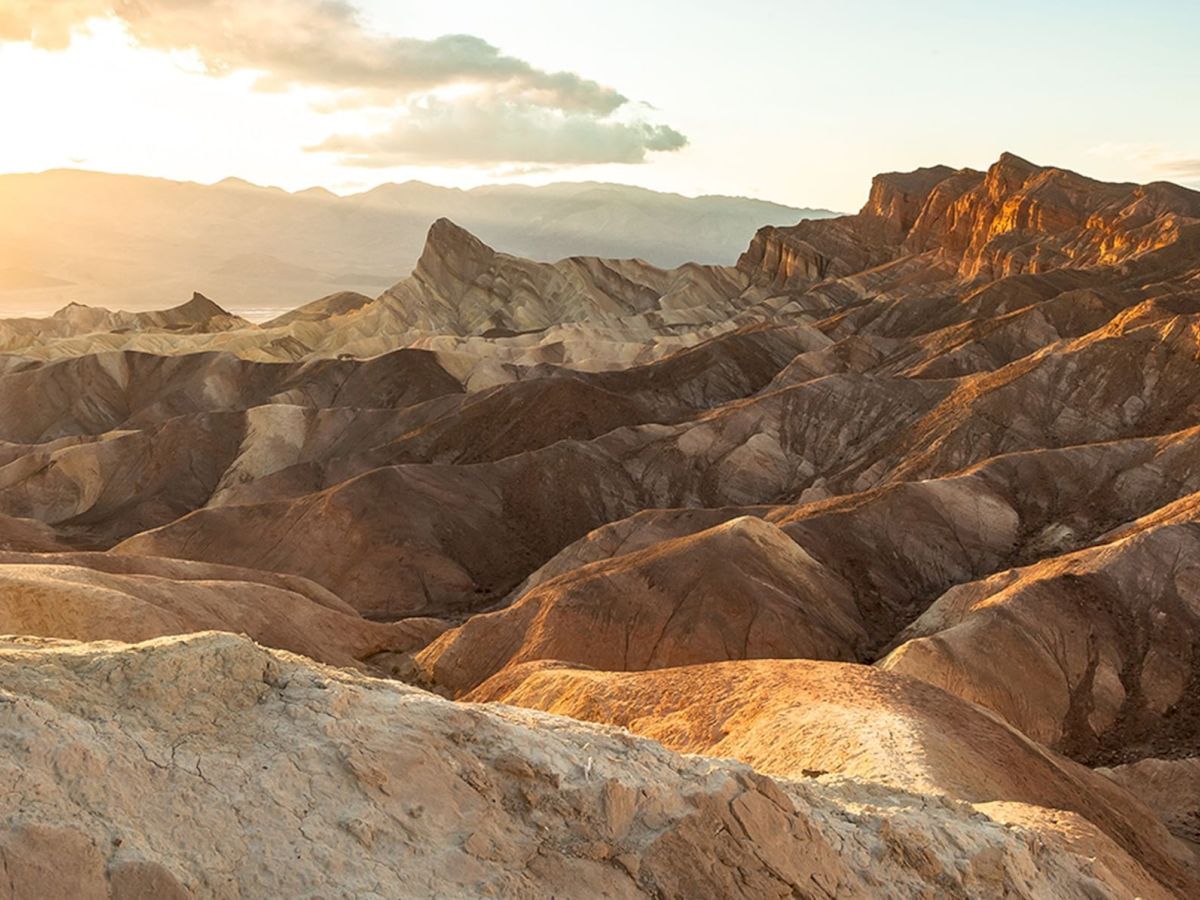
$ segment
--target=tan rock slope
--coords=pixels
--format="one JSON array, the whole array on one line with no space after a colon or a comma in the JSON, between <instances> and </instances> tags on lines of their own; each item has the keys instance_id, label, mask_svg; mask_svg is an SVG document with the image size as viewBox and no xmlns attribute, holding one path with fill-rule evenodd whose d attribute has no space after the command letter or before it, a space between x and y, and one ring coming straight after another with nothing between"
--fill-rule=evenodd
<instances>
[{"instance_id":1,"label":"tan rock slope","mask_svg":"<svg viewBox=\"0 0 1200 900\"><path fill-rule=\"evenodd\" d=\"M130 332L168 332L172 334L204 334L224 332L250 327L250 322L229 313L203 295L195 292L191 300L179 306L165 310L144 312L114 312L106 309L73 303L66 305L48 318L13 318L0 320L0 347L9 352L35 348L52 341L107 333L118 334Z\"/></svg>"},{"instance_id":2,"label":"tan rock slope","mask_svg":"<svg viewBox=\"0 0 1200 900\"><path fill-rule=\"evenodd\" d=\"M5 897L24 898L267 896L407 896L752 897L922 895L1090 896L1109 891L1158 898L1169 894L1133 856L1083 822L1004 824L963 803L854 784L818 785L772 780L743 766L676 754L625 733L513 709L458 706L410 688L325 669L229 635L202 634L136 645L59 643L27 638L1 644L0 752L0 841Z\"/></svg>"},{"instance_id":3,"label":"tan rock slope","mask_svg":"<svg viewBox=\"0 0 1200 900\"><path fill-rule=\"evenodd\" d=\"M160 636L214 630L245 634L263 643L334 665L353 667L380 653L400 654L419 649L445 628L438 620L409 619L394 623L367 622L343 601L318 586L297 577L179 560L125 557L93 553L20 554L0 552L0 632L88 641L103 640L138 641Z\"/></svg>"},{"instance_id":4,"label":"tan rock slope","mask_svg":"<svg viewBox=\"0 0 1200 900\"><path fill-rule=\"evenodd\" d=\"M598 722L622 725L678 751L741 759L767 774L792 778L831 774L920 794L943 794L987 808L992 803L1063 810L1083 816L1168 883L1181 888L1189 881L1190 852L1168 836L1162 823L1130 794L1115 789L1104 777L1048 752L1000 720L921 681L896 677L869 667L801 660L766 660L709 664L641 673L600 672L533 663L506 669L467 697L474 700L496 700ZM1020 820L1019 808L1008 811Z\"/></svg>"}]
</instances>

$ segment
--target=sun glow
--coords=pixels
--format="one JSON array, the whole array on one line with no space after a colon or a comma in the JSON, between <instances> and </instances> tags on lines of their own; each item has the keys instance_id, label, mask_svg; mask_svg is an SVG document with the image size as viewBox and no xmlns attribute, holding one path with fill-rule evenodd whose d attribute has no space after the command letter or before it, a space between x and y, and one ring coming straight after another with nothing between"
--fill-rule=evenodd
<instances>
[{"instance_id":1,"label":"sun glow","mask_svg":"<svg viewBox=\"0 0 1200 900\"><path fill-rule=\"evenodd\" d=\"M238 72L219 78L200 73L201 66L191 53L154 51L135 46L120 24L98 20L66 50L40 50L26 43L0 43L0 172L38 171L62 167L156 175L202 181L217 181L233 172L260 181L299 189L327 180L328 170L319 160L281 154L280 147L297 147L320 140L330 127L363 128L363 114L352 110L313 117L311 108L320 99L315 92L296 90L280 93L255 91L256 72Z\"/></svg>"},{"instance_id":2,"label":"sun glow","mask_svg":"<svg viewBox=\"0 0 1200 900\"><path fill-rule=\"evenodd\" d=\"M250 180L294 190L320 184L341 193L363 190L385 179L401 181L412 178L452 187L473 187L509 172L431 165L392 168L385 173L338 167L331 178L330 160L298 149L318 142L331 132L371 134L387 125L389 110L340 106L331 95L316 89L294 88L284 92L256 91L259 74L247 71L212 78L192 53L152 51L136 45L119 23L96 19L66 50L43 50L26 43L0 43L0 172L31 172L57 168L80 168L212 182L235 173ZM477 84L455 84L427 92L439 100L459 99L481 91Z\"/></svg>"}]
</instances>

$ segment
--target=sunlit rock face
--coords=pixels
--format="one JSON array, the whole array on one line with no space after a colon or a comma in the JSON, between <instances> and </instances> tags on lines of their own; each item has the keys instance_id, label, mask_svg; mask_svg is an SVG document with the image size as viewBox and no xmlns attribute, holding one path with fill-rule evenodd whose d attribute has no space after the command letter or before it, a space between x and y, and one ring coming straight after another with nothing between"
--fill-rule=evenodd
<instances>
[{"instance_id":1,"label":"sunlit rock face","mask_svg":"<svg viewBox=\"0 0 1200 900\"><path fill-rule=\"evenodd\" d=\"M985 172L935 167L877 176L859 214L759 230L736 266L658 267L636 259L532 260L501 252L446 217L432 226L414 273L374 297L344 290L255 326L202 297L155 314L70 306L48 319L0 320L0 635L0 787L0 871L48 896L404 895L1197 897L1193 775L1200 752L1200 369L1200 194L1170 185L1110 185L1005 155Z\"/></svg>"},{"instance_id":2,"label":"sunlit rock face","mask_svg":"<svg viewBox=\"0 0 1200 900\"><path fill-rule=\"evenodd\" d=\"M1037 166L1006 152L986 173L937 167L875 177L868 202L857 215L822 223L805 223L790 229L764 229L738 264L756 280L779 287L808 284L868 268L863 259L875 264L932 250L951 261L960 279L990 281L1012 275L1045 272L1060 268L1118 264L1178 242L1183 228L1200 218L1200 208L1195 193L1172 185L1115 185L1100 183L1065 170Z\"/></svg>"}]
</instances>

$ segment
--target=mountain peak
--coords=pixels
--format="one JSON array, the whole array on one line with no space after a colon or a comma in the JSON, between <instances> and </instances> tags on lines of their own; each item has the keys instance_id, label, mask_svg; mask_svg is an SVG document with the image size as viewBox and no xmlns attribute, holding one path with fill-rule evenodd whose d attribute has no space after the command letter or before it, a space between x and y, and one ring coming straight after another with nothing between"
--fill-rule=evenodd
<instances>
[{"instance_id":1,"label":"mountain peak","mask_svg":"<svg viewBox=\"0 0 1200 900\"><path fill-rule=\"evenodd\" d=\"M437 219L431 226L427 235L425 245L415 271L439 280L448 275L459 280L470 280L478 272L487 267L496 256L496 251L468 231L447 218L443 217Z\"/></svg>"},{"instance_id":2,"label":"mountain peak","mask_svg":"<svg viewBox=\"0 0 1200 900\"><path fill-rule=\"evenodd\" d=\"M1038 166L1012 153L1003 152L997 161L990 166L987 172L986 179L993 196L1019 189L1031 176L1042 170Z\"/></svg>"},{"instance_id":3,"label":"mountain peak","mask_svg":"<svg viewBox=\"0 0 1200 900\"><path fill-rule=\"evenodd\" d=\"M259 186L252 183L244 179L233 176L229 176L214 184L214 187L231 189L248 190L252 190L259 189Z\"/></svg>"},{"instance_id":4,"label":"mountain peak","mask_svg":"<svg viewBox=\"0 0 1200 900\"><path fill-rule=\"evenodd\" d=\"M1027 160L1009 151L1003 151L994 166L998 166L1014 168L1020 168L1028 170L1035 170L1039 167Z\"/></svg>"},{"instance_id":5,"label":"mountain peak","mask_svg":"<svg viewBox=\"0 0 1200 900\"><path fill-rule=\"evenodd\" d=\"M432 243L445 244L453 244L474 243L486 247L476 236L461 226L446 217L440 217L431 225L427 234L427 245Z\"/></svg>"},{"instance_id":6,"label":"mountain peak","mask_svg":"<svg viewBox=\"0 0 1200 900\"><path fill-rule=\"evenodd\" d=\"M231 314L212 300L201 293L194 291L191 299L179 307L179 310L199 315L211 316L218 315L227 316Z\"/></svg>"},{"instance_id":7,"label":"mountain peak","mask_svg":"<svg viewBox=\"0 0 1200 900\"><path fill-rule=\"evenodd\" d=\"M954 174L956 170L944 165L920 168L907 172L882 173L873 178L869 199L859 214L864 223L875 220L876 239L889 243L898 243L914 225L928 197L936 186Z\"/></svg>"},{"instance_id":8,"label":"mountain peak","mask_svg":"<svg viewBox=\"0 0 1200 900\"><path fill-rule=\"evenodd\" d=\"M79 324L86 322L95 322L108 314L106 310L74 301L71 301L51 314L51 318Z\"/></svg>"}]
</instances>

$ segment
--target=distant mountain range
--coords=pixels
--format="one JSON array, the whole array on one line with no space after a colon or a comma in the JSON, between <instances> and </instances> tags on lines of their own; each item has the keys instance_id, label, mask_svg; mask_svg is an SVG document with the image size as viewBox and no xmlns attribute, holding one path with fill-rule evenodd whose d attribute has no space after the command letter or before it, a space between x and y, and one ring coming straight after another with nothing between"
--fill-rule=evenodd
<instances>
[{"instance_id":1,"label":"distant mountain range","mask_svg":"<svg viewBox=\"0 0 1200 900\"><path fill-rule=\"evenodd\" d=\"M364 193L342 198L320 187L294 193L231 179L210 185L73 170L54 170L35 175L0 175L0 315L45 314L71 301L131 310L161 308L199 290L232 311L258 318L343 290L375 295L413 270L431 222L448 216L500 250L546 262L577 255L642 259L665 268L689 261L732 264L758 227L833 216L829 210L797 208L741 197L687 197L614 184L578 183L543 186L488 186L466 191L413 182L384 185Z\"/></svg>"}]
</instances>

